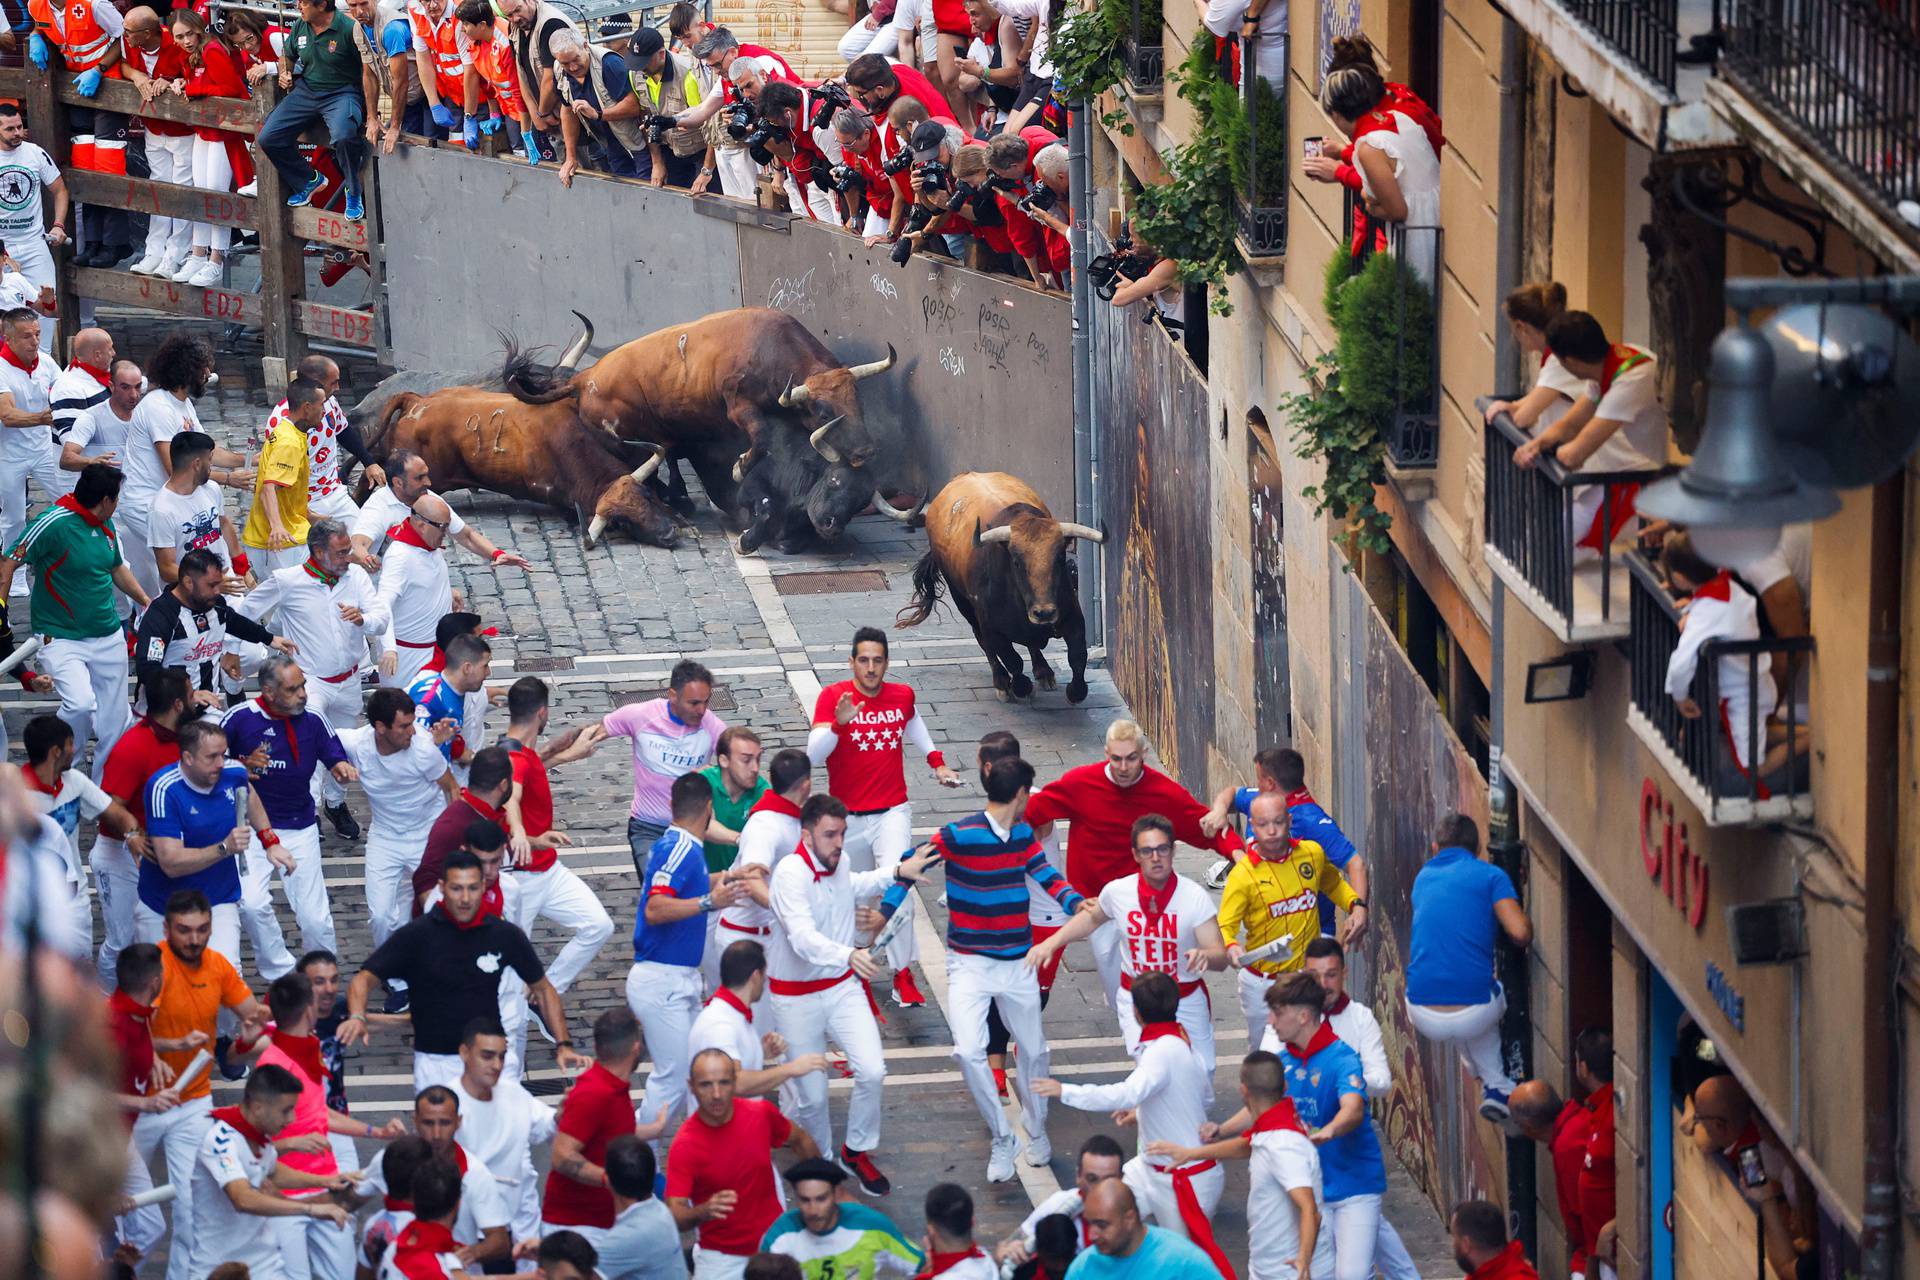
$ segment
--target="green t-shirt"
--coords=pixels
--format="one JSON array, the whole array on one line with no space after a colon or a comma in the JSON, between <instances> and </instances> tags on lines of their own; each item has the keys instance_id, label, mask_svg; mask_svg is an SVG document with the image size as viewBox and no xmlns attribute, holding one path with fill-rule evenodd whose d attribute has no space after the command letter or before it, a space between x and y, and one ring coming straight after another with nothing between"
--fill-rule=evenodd
<instances>
[{"instance_id":1,"label":"green t-shirt","mask_svg":"<svg viewBox=\"0 0 1920 1280\"><path fill-rule=\"evenodd\" d=\"M362 78L362 61L353 34L352 19L344 12L336 11L331 21L318 31L302 20L296 22L286 38L285 49L294 62L296 73L313 92L329 92L347 86L360 86Z\"/></svg>"},{"instance_id":2,"label":"green t-shirt","mask_svg":"<svg viewBox=\"0 0 1920 1280\"><path fill-rule=\"evenodd\" d=\"M731 799L722 775L721 766L715 764L698 771L708 782L714 794L714 820L737 832L741 830L752 807L769 789L764 775L757 779L755 785L736 800ZM710 840L703 845L709 873L719 872L732 866L738 854L738 845Z\"/></svg>"},{"instance_id":3,"label":"green t-shirt","mask_svg":"<svg viewBox=\"0 0 1920 1280\"><path fill-rule=\"evenodd\" d=\"M95 523L90 515L62 502L39 513L26 526L7 554L34 569L30 602L32 630L53 638L90 639L113 635L120 631L112 572L124 559L111 526Z\"/></svg>"}]
</instances>

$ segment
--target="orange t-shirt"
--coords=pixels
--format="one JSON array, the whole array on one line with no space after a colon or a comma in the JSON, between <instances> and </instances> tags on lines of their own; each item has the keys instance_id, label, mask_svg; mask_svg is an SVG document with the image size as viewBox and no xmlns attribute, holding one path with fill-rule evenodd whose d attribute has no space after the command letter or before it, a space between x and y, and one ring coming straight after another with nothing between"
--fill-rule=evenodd
<instances>
[{"instance_id":1,"label":"orange t-shirt","mask_svg":"<svg viewBox=\"0 0 1920 1280\"><path fill-rule=\"evenodd\" d=\"M235 1007L251 999L251 991L229 961L209 947L203 954L198 966L190 968L179 961L169 946L162 942L163 986L148 1023L154 1039L179 1039L198 1029L208 1035L208 1051L217 1032L217 1015L220 1007ZM201 1072L198 1079L181 1093L182 1102L210 1095L211 1069ZM160 1052L156 1055L177 1073L185 1068L197 1050Z\"/></svg>"}]
</instances>

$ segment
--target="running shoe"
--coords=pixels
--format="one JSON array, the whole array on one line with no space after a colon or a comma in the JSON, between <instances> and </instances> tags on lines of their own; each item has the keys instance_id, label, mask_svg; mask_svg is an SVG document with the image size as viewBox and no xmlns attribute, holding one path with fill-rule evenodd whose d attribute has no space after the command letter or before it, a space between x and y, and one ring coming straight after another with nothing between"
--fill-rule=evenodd
<instances>
[{"instance_id":1,"label":"running shoe","mask_svg":"<svg viewBox=\"0 0 1920 1280\"><path fill-rule=\"evenodd\" d=\"M865 1193L874 1197L886 1197L891 1191L891 1181L881 1172L873 1161L870 1152L855 1152L843 1145L840 1154L840 1163L855 1175Z\"/></svg>"},{"instance_id":2,"label":"running shoe","mask_svg":"<svg viewBox=\"0 0 1920 1280\"><path fill-rule=\"evenodd\" d=\"M913 976L911 970L904 968L896 972L892 985L892 1000L898 1006L903 1008L924 1006L926 1001Z\"/></svg>"}]
</instances>

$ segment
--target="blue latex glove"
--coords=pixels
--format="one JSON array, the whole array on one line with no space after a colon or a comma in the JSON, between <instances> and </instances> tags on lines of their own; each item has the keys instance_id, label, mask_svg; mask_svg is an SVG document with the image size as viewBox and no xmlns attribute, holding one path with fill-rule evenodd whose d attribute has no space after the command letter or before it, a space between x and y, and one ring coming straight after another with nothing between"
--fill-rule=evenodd
<instances>
[{"instance_id":1,"label":"blue latex glove","mask_svg":"<svg viewBox=\"0 0 1920 1280\"><path fill-rule=\"evenodd\" d=\"M92 68L82 73L75 78L74 84L83 97L92 98L98 91L103 79L103 72L97 68Z\"/></svg>"},{"instance_id":2,"label":"blue latex glove","mask_svg":"<svg viewBox=\"0 0 1920 1280\"><path fill-rule=\"evenodd\" d=\"M504 121L502 117L495 115L488 117L480 122L480 131L483 136L491 137L498 133L504 125Z\"/></svg>"},{"instance_id":3,"label":"blue latex glove","mask_svg":"<svg viewBox=\"0 0 1920 1280\"><path fill-rule=\"evenodd\" d=\"M450 131L460 127L460 118L444 103L432 105L431 112L431 117L436 125L443 129Z\"/></svg>"},{"instance_id":4,"label":"blue latex glove","mask_svg":"<svg viewBox=\"0 0 1920 1280\"><path fill-rule=\"evenodd\" d=\"M530 165L538 165L541 161L541 156L538 141L532 130L523 130L522 137L522 145Z\"/></svg>"},{"instance_id":5,"label":"blue latex glove","mask_svg":"<svg viewBox=\"0 0 1920 1280\"><path fill-rule=\"evenodd\" d=\"M471 114L467 114L464 118L462 133L464 143L471 150L478 150L481 127L478 118Z\"/></svg>"},{"instance_id":6,"label":"blue latex glove","mask_svg":"<svg viewBox=\"0 0 1920 1280\"><path fill-rule=\"evenodd\" d=\"M41 34L37 31L31 34L29 42L29 51L31 59L36 68L45 71L49 65L51 53L50 45Z\"/></svg>"}]
</instances>

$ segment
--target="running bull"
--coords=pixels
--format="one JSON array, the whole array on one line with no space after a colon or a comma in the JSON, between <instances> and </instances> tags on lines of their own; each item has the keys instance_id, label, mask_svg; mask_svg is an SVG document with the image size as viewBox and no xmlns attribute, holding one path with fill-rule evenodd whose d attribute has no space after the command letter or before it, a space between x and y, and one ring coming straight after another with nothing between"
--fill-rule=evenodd
<instances>
[{"instance_id":1,"label":"running bull","mask_svg":"<svg viewBox=\"0 0 1920 1280\"><path fill-rule=\"evenodd\" d=\"M1085 623L1077 595L1077 568L1068 553L1075 538L1104 543L1104 531L1055 519L1040 496L1022 480L1005 473L966 472L953 477L924 507L930 547L913 574L914 595L896 617L897 627L915 626L929 618L945 589L989 660L995 688L1001 699L1030 697L1036 681L1042 690L1056 688L1055 676L1041 652L1052 638L1065 639L1070 675L1067 699L1079 704L1087 696ZM1016 646L1027 648L1033 663L1035 682L1026 678Z\"/></svg>"}]
</instances>

